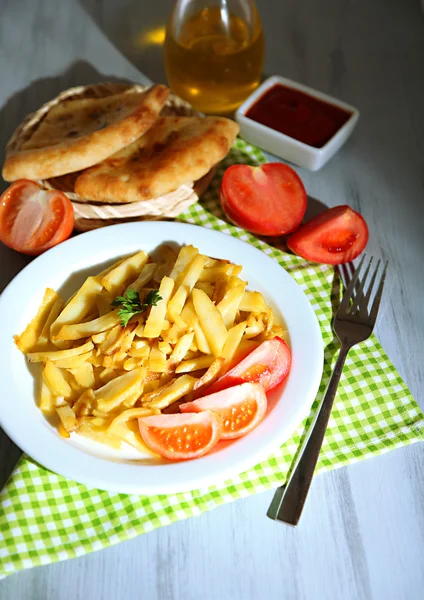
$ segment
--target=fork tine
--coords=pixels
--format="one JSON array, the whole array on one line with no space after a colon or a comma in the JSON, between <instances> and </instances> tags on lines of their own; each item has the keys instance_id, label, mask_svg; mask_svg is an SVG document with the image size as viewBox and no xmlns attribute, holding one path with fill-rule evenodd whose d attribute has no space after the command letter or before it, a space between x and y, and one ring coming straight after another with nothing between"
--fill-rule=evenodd
<instances>
[{"instance_id":1,"label":"fork tine","mask_svg":"<svg viewBox=\"0 0 424 600\"><path fill-rule=\"evenodd\" d=\"M377 276L380 266L381 260L379 259L371 279L369 287L365 298L366 306L368 307L372 292Z\"/></svg>"},{"instance_id":2,"label":"fork tine","mask_svg":"<svg viewBox=\"0 0 424 600\"><path fill-rule=\"evenodd\" d=\"M351 263L342 263L344 264L337 265L336 269L338 270L339 276L343 284L344 288L348 288L347 287L353 275L355 270L353 264Z\"/></svg>"},{"instance_id":3,"label":"fork tine","mask_svg":"<svg viewBox=\"0 0 424 600\"><path fill-rule=\"evenodd\" d=\"M369 320L372 327L373 327L376 321L377 315L379 308L383 291L385 280L386 273L388 265L388 261L386 261L382 274L380 283L375 297L371 308Z\"/></svg>"},{"instance_id":4,"label":"fork tine","mask_svg":"<svg viewBox=\"0 0 424 600\"><path fill-rule=\"evenodd\" d=\"M370 260L364 274L361 278L361 280L356 288L355 292L355 296L353 300L351 309L350 314L354 313L359 306L360 310L366 311L368 305L368 301L364 303L364 296L363 292L366 281L373 261L373 257L371 256Z\"/></svg>"},{"instance_id":5,"label":"fork tine","mask_svg":"<svg viewBox=\"0 0 424 600\"><path fill-rule=\"evenodd\" d=\"M349 303L352 296L353 291L359 276L359 273L363 265L365 258L365 254L361 260L352 277L343 296L342 300L339 307L339 312L347 312L349 307Z\"/></svg>"},{"instance_id":6,"label":"fork tine","mask_svg":"<svg viewBox=\"0 0 424 600\"><path fill-rule=\"evenodd\" d=\"M355 271L355 266L353 262L347 262L349 263L345 263L346 270L348 274L349 280L350 282L350 280L353 275Z\"/></svg>"}]
</instances>

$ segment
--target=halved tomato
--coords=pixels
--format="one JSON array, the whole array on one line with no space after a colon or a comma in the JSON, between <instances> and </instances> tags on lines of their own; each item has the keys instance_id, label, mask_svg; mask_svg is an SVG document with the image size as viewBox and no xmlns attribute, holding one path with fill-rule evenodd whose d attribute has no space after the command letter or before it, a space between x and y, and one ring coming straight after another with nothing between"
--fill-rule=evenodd
<instances>
[{"instance_id":1,"label":"halved tomato","mask_svg":"<svg viewBox=\"0 0 424 600\"><path fill-rule=\"evenodd\" d=\"M163 414L139 418L139 424L140 432L144 442L154 451L165 458L172 460L183 460L201 457L211 450L218 442L221 437L223 426L220 417L212 411L205 411L201 413L183 414Z\"/></svg>"},{"instance_id":2,"label":"halved tomato","mask_svg":"<svg viewBox=\"0 0 424 600\"><path fill-rule=\"evenodd\" d=\"M223 428L221 439L232 439L240 437L244 435L256 427L264 417L267 409L267 400L266 395L263 389L259 384L251 383L246 383L232 387L185 404L180 405L181 412L186 413L201 412L207 410L211 410L218 414L222 420Z\"/></svg>"},{"instance_id":3,"label":"halved tomato","mask_svg":"<svg viewBox=\"0 0 424 600\"><path fill-rule=\"evenodd\" d=\"M327 264L340 264L349 262L356 258L364 249L368 241L369 234L367 224L361 215L345 204L328 209L302 226L288 238L287 244L294 253L310 261Z\"/></svg>"},{"instance_id":4,"label":"halved tomato","mask_svg":"<svg viewBox=\"0 0 424 600\"><path fill-rule=\"evenodd\" d=\"M307 197L302 181L293 169L287 165L280 163L268 163L258 167L253 167L246 165L232 165L225 172L222 180L220 192L221 205L229 220L241 227L258 235L271 236L284 235L296 230L300 224L306 211Z\"/></svg>"},{"instance_id":5,"label":"halved tomato","mask_svg":"<svg viewBox=\"0 0 424 600\"><path fill-rule=\"evenodd\" d=\"M35 182L28 180L19 180L12 184L0 197L0 241L14 250L31 255L37 255L65 240L71 235L74 224L74 214L71 201L62 192L54 190L44 190Z\"/></svg>"},{"instance_id":6,"label":"halved tomato","mask_svg":"<svg viewBox=\"0 0 424 600\"><path fill-rule=\"evenodd\" d=\"M206 392L209 395L230 387L246 382L259 383L266 393L283 381L289 372L291 364L291 351L285 341L278 337L262 342L262 343L235 366L214 383Z\"/></svg>"}]
</instances>

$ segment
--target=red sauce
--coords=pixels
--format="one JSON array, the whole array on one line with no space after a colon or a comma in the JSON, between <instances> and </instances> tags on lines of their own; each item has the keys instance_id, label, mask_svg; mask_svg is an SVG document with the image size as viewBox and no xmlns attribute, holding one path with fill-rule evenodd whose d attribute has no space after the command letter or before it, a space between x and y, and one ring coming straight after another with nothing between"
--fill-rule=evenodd
<instances>
[{"instance_id":1,"label":"red sauce","mask_svg":"<svg viewBox=\"0 0 424 600\"><path fill-rule=\"evenodd\" d=\"M319 148L325 145L348 120L351 116L350 112L321 100L299 90L286 87L281 84L277 84L265 92L247 112L246 116L253 120L280 132L306 144Z\"/></svg>"}]
</instances>

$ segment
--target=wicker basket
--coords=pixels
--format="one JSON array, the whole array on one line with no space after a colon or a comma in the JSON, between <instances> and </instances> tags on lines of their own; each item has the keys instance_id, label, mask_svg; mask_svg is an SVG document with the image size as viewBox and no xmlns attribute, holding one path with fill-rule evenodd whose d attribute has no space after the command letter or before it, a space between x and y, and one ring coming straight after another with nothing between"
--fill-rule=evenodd
<instances>
[{"instance_id":1,"label":"wicker basket","mask_svg":"<svg viewBox=\"0 0 424 600\"><path fill-rule=\"evenodd\" d=\"M65 193L72 201L75 213L75 228L79 231L86 231L111 224L139 220L158 220L176 217L193 203L197 202L201 194L205 191L213 176L215 169L212 170L196 183L188 182L173 192L160 197L144 201L120 205L96 203L89 199L81 198L74 192L74 183L78 173L73 173L59 177L39 181L46 189L58 189ZM14 133L8 143L6 150L6 154L19 152L24 144L33 134L41 122L52 108L65 100L89 98L101 98L120 93L142 92L147 88L143 85L124 83L107 82L103 83L71 88L63 92L33 113L27 116ZM185 101L171 92L161 113L162 116L200 116L197 112Z\"/></svg>"}]
</instances>

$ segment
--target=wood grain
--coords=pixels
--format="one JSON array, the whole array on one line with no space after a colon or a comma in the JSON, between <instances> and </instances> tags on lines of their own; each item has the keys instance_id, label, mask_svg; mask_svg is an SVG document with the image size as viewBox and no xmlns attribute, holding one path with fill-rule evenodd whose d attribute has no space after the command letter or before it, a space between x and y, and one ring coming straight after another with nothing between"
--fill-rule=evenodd
<instances>
[{"instance_id":1,"label":"wood grain","mask_svg":"<svg viewBox=\"0 0 424 600\"><path fill-rule=\"evenodd\" d=\"M424 457L422 445L417 445L323 475L315 479L299 528L293 529L265 518L272 493L266 493L219 508L200 517L175 524L86 557L18 573L0 582L0 600L84 600L88 599L211 600L277 600L332 599L355 600L419 600L424 590ZM385 294L378 331L380 340L417 399L423 407L424 279L422 275L424 208L424 23L419 0L358 2L331 0L323 3L312 0L257 1L265 27L267 48L266 73L279 73L334 95L358 107L362 114L357 129L345 148L317 174L298 169L310 195L330 206L346 203L361 211L371 228L369 252L390 260L389 284ZM8 138L22 117L66 87L118 77L146 82L139 70L157 81L165 81L160 47L142 45L143 32L163 24L174 0L143 2L139 0L60 0L2 0L0 8L0 107L0 160ZM0 290L28 262L27 258L0 247ZM5 480L20 453L0 431L0 483Z\"/></svg>"}]
</instances>

